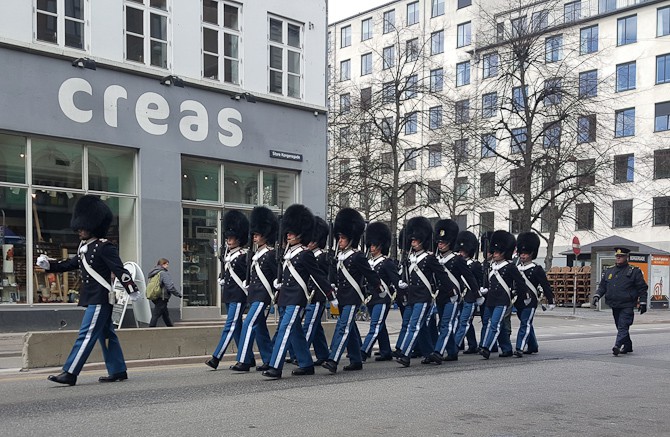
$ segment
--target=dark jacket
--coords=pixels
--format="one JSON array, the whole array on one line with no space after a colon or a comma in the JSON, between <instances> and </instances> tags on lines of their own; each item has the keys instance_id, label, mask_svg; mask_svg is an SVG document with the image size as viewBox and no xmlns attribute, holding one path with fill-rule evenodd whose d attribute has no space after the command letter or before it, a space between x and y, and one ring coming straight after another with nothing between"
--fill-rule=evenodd
<instances>
[{"instance_id":1,"label":"dark jacket","mask_svg":"<svg viewBox=\"0 0 670 437\"><path fill-rule=\"evenodd\" d=\"M469 303L474 303L479 294L479 289L477 281L472 272L468 267L465 259L460 254L455 254L451 257L438 254L437 256L438 262L443 265L444 269L449 271L454 277L458 284L452 284L450 279L449 293L440 293L437 300L438 304L445 304L455 293L459 293L467 298Z\"/></svg>"},{"instance_id":2,"label":"dark jacket","mask_svg":"<svg viewBox=\"0 0 670 437\"><path fill-rule=\"evenodd\" d=\"M631 308L635 307L638 301L646 304L648 286L645 281L641 270L637 267L627 264L624 266L614 266L605 270L597 290L596 295L601 297L605 296L607 304L612 308Z\"/></svg>"},{"instance_id":3,"label":"dark jacket","mask_svg":"<svg viewBox=\"0 0 670 437\"><path fill-rule=\"evenodd\" d=\"M322 290L311 277L308 286L309 290L313 293L311 303L325 303L327 299L326 294L329 290ZM315 256L318 268L324 275L328 276L329 261L327 252L321 249L317 249L313 251Z\"/></svg>"},{"instance_id":4,"label":"dark jacket","mask_svg":"<svg viewBox=\"0 0 670 437\"><path fill-rule=\"evenodd\" d=\"M489 307L504 306L510 306L512 302L510 296L498 279L494 272L496 268L502 279L510 289L510 293L514 293L514 288L516 284L517 299L525 299L529 291L521 274L514 263L511 261L504 261L500 263L492 263L489 275L489 281L490 287L486 299L485 306Z\"/></svg>"},{"instance_id":5,"label":"dark jacket","mask_svg":"<svg viewBox=\"0 0 670 437\"><path fill-rule=\"evenodd\" d=\"M272 286L277 274L277 263L275 250L267 245L267 251L262 248L253 255L249 281L247 289L248 293L248 302L263 302L269 305L271 302L270 294L257 273L255 266L258 265L258 267L266 279L272 293L274 294L277 291Z\"/></svg>"},{"instance_id":6,"label":"dark jacket","mask_svg":"<svg viewBox=\"0 0 670 437\"><path fill-rule=\"evenodd\" d=\"M378 273L372 270L365 255L357 250L350 249L337 255L338 264L336 285L337 291L337 297L340 308L349 305L359 305L363 302L358 292L346 277L342 268L345 268L354 280L359 286L362 294L364 292L363 279L365 279L370 290L377 290L376 293L380 292L381 285Z\"/></svg>"},{"instance_id":7,"label":"dark jacket","mask_svg":"<svg viewBox=\"0 0 670 437\"><path fill-rule=\"evenodd\" d=\"M284 262L290 262L306 286L312 277L322 289L330 291L330 285L325 274L320 269L317 264L316 259L313 252L305 247L299 245L295 245L290 247L288 251L284 256ZM297 280L293 276L288 266L282 269L281 287L277 301L278 306L284 306L295 305L303 307L307 306L307 298L303 289Z\"/></svg>"},{"instance_id":8,"label":"dark jacket","mask_svg":"<svg viewBox=\"0 0 670 437\"><path fill-rule=\"evenodd\" d=\"M246 303L247 299L247 296L245 292L234 279L229 271L225 269L225 265L229 262L232 270L236 274L240 281L244 280L246 276L247 259L246 254L246 250L239 248L235 248L228 252L224 260L224 269L221 275L224 280L224 284L221 286L222 290L222 301L225 303Z\"/></svg>"},{"instance_id":9,"label":"dark jacket","mask_svg":"<svg viewBox=\"0 0 670 437\"><path fill-rule=\"evenodd\" d=\"M379 258L368 260L371 267L378 275L380 279L388 287L388 291L391 295L397 293L400 277L397 266L394 261L384 256L377 257ZM368 284L368 293L371 294L371 298L367 305L372 306L378 304L392 304L391 296L384 290L380 291L373 288Z\"/></svg>"},{"instance_id":10,"label":"dark jacket","mask_svg":"<svg viewBox=\"0 0 670 437\"><path fill-rule=\"evenodd\" d=\"M169 300L171 295L181 298L182 296L177 290L175 285L169 273L166 269L161 266L156 266L149 272L148 278L150 279L158 273L160 277L161 297L153 300Z\"/></svg>"},{"instance_id":11,"label":"dark jacket","mask_svg":"<svg viewBox=\"0 0 670 437\"><path fill-rule=\"evenodd\" d=\"M546 274L543 268L533 262L523 265L516 266L521 273L523 275L527 277L530 283L534 286L539 296L536 295L531 289L525 299L529 297L531 298L531 302L527 305L524 304L524 299L519 298L515 303L515 307L518 309L522 309L527 307L532 308L536 308L539 301L543 294L547 299L548 304L554 304L554 297L552 289L547 279Z\"/></svg>"},{"instance_id":12,"label":"dark jacket","mask_svg":"<svg viewBox=\"0 0 670 437\"><path fill-rule=\"evenodd\" d=\"M431 285L432 293L441 292L448 294L447 288L450 284L449 279L442 266L432 253L423 251L418 254L411 250L409 258L410 262L410 270L412 262L416 262L416 268L409 273L409 282L407 290L407 300L409 305L420 303L431 303L433 299L430 291L426 286L418 274L417 269L421 270L428 281Z\"/></svg>"}]
</instances>

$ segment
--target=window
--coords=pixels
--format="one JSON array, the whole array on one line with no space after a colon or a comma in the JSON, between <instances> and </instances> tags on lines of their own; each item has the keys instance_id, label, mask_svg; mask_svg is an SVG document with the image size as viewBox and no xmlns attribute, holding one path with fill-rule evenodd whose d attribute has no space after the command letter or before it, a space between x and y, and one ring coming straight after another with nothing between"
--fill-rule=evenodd
<instances>
[{"instance_id":1,"label":"window","mask_svg":"<svg viewBox=\"0 0 670 437\"><path fill-rule=\"evenodd\" d=\"M361 55L361 76L367 75L372 73L372 53L368 53Z\"/></svg>"},{"instance_id":2,"label":"window","mask_svg":"<svg viewBox=\"0 0 670 437\"><path fill-rule=\"evenodd\" d=\"M385 11L383 15L383 33L385 34L389 33L395 29L395 10L388 10L390 11Z\"/></svg>"},{"instance_id":3,"label":"window","mask_svg":"<svg viewBox=\"0 0 670 437\"><path fill-rule=\"evenodd\" d=\"M372 88L370 87L365 87L367 88L362 88L360 92L360 102L361 108L362 110L366 110L371 108L372 96Z\"/></svg>"},{"instance_id":4,"label":"window","mask_svg":"<svg viewBox=\"0 0 670 437\"><path fill-rule=\"evenodd\" d=\"M407 5L407 25L409 26L415 24L419 22L419 2L414 2Z\"/></svg>"},{"instance_id":5,"label":"window","mask_svg":"<svg viewBox=\"0 0 670 437\"><path fill-rule=\"evenodd\" d=\"M473 0L458 0L457 3L457 9L460 9L471 5L472 1Z\"/></svg>"},{"instance_id":6,"label":"window","mask_svg":"<svg viewBox=\"0 0 670 437\"><path fill-rule=\"evenodd\" d=\"M418 116L417 112L411 112L405 116L405 124L404 128L405 132L405 135L413 134L417 133Z\"/></svg>"},{"instance_id":7,"label":"window","mask_svg":"<svg viewBox=\"0 0 670 437\"><path fill-rule=\"evenodd\" d=\"M511 20L512 33L512 37L515 38L522 36L526 33L526 16L522 16Z\"/></svg>"},{"instance_id":8,"label":"window","mask_svg":"<svg viewBox=\"0 0 670 437\"><path fill-rule=\"evenodd\" d=\"M442 91L443 87L443 68L438 68L440 69L435 69L430 71L430 92L435 92Z\"/></svg>"},{"instance_id":9,"label":"window","mask_svg":"<svg viewBox=\"0 0 670 437\"><path fill-rule=\"evenodd\" d=\"M86 23L85 0L42 0L37 2L36 7L36 26L35 38L39 41L43 41L77 49L86 50L85 31Z\"/></svg>"},{"instance_id":10,"label":"window","mask_svg":"<svg viewBox=\"0 0 670 437\"><path fill-rule=\"evenodd\" d=\"M350 95L351 94L347 93L345 94L341 94L340 97L340 113L342 114L350 112L351 108L351 102Z\"/></svg>"},{"instance_id":11,"label":"window","mask_svg":"<svg viewBox=\"0 0 670 437\"><path fill-rule=\"evenodd\" d=\"M480 174L480 197L485 198L495 197L495 172L484 173Z\"/></svg>"},{"instance_id":12,"label":"window","mask_svg":"<svg viewBox=\"0 0 670 437\"><path fill-rule=\"evenodd\" d=\"M470 118L469 117L469 113L470 103L468 98L464 100L460 100L455 103L455 115L454 120L456 124L461 124L469 122Z\"/></svg>"},{"instance_id":13,"label":"window","mask_svg":"<svg viewBox=\"0 0 670 437\"><path fill-rule=\"evenodd\" d=\"M495 117L497 113L498 106L497 101L497 92L493 92L491 93L487 93L482 96L482 118L488 118Z\"/></svg>"},{"instance_id":14,"label":"window","mask_svg":"<svg viewBox=\"0 0 670 437\"><path fill-rule=\"evenodd\" d=\"M562 52L562 35L556 35L545 39L545 61L548 63L556 62L561 60Z\"/></svg>"},{"instance_id":15,"label":"window","mask_svg":"<svg viewBox=\"0 0 670 437\"><path fill-rule=\"evenodd\" d=\"M439 54L444 52L444 31L440 30L431 34L431 55Z\"/></svg>"},{"instance_id":16,"label":"window","mask_svg":"<svg viewBox=\"0 0 670 437\"><path fill-rule=\"evenodd\" d=\"M557 207L553 207L549 206L542 211L541 216L541 232L551 232L557 230L558 220L558 214Z\"/></svg>"},{"instance_id":17,"label":"window","mask_svg":"<svg viewBox=\"0 0 670 437\"><path fill-rule=\"evenodd\" d=\"M395 91L394 82L387 82L382 85L382 103L390 103L394 101L395 99Z\"/></svg>"},{"instance_id":18,"label":"window","mask_svg":"<svg viewBox=\"0 0 670 437\"><path fill-rule=\"evenodd\" d=\"M511 131L512 132L511 153L524 153L526 150L526 145L527 137L526 128L516 128Z\"/></svg>"},{"instance_id":19,"label":"window","mask_svg":"<svg viewBox=\"0 0 670 437\"><path fill-rule=\"evenodd\" d=\"M483 78L487 78L494 77L498 75L498 71L499 61L498 53L490 53L483 56L482 61L483 59Z\"/></svg>"},{"instance_id":20,"label":"window","mask_svg":"<svg viewBox=\"0 0 670 437\"><path fill-rule=\"evenodd\" d=\"M626 154L624 155L616 155L614 158L614 183L625 183L634 181L634 154Z\"/></svg>"},{"instance_id":21,"label":"window","mask_svg":"<svg viewBox=\"0 0 670 437\"><path fill-rule=\"evenodd\" d=\"M480 222L480 229L481 233L488 232L493 232L495 228L494 216L494 212L483 212L479 214Z\"/></svg>"},{"instance_id":22,"label":"window","mask_svg":"<svg viewBox=\"0 0 670 437\"><path fill-rule=\"evenodd\" d=\"M351 26L349 25L342 28L341 29L341 48L343 48L347 47L351 45Z\"/></svg>"},{"instance_id":23,"label":"window","mask_svg":"<svg viewBox=\"0 0 670 437\"><path fill-rule=\"evenodd\" d=\"M340 183L344 183L348 182L351 176L351 172L350 159L341 159L339 163L339 175Z\"/></svg>"},{"instance_id":24,"label":"window","mask_svg":"<svg viewBox=\"0 0 670 437\"><path fill-rule=\"evenodd\" d=\"M496 146L496 138L494 134L483 134L481 138L481 145L482 143L481 151L481 155L484 159L484 157L491 157L495 156Z\"/></svg>"},{"instance_id":25,"label":"window","mask_svg":"<svg viewBox=\"0 0 670 437\"><path fill-rule=\"evenodd\" d=\"M296 98L300 98L301 94L302 58L302 39L301 35L303 31L302 25L273 18L270 19L270 92L284 95ZM349 65L347 65L347 77L350 71Z\"/></svg>"},{"instance_id":26,"label":"window","mask_svg":"<svg viewBox=\"0 0 670 437\"><path fill-rule=\"evenodd\" d=\"M389 138L393 134L394 130L394 117L384 117L381 124L382 126L382 134L386 139L387 142L390 141Z\"/></svg>"},{"instance_id":27,"label":"window","mask_svg":"<svg viewBox=\"0 0 670 437\"><path fill-rule=\"evenodd\" d=\"M429 108L429 127L431 130L440 128L442 125L442 110L443 110L442 106L433 107Z\"/></svg>"},{"instance_id":28,"label":"window","mask_svg":"<svg viewBox=\"0 0 670 437\"><path fill-rule=\"evenodd\" d=\"M457 48L468 46L471 44L471 22L465 22L467 23L458 24L457 29Z\"/></svg>"},{"instance_id":29,"label":"window","mask_svg":"<svg viewBox=\"0 0 670 437\"><path fill-rule=\"evenodd\" d=\"M457 177L454 181L454 193L456 197L456 200L461 200L467 196L468 188L468 181L467 177Z\"/></svg>"},{"instance_id":30,"label":"window","mask_svg":"<svg viewBox=\"0 0 670 437\"><path fill-rule=\"evenodd\" d=\"M533 13L531 17L531 26L533 32L538 32L543 30L548 27L548 22L549 14L547 10L542 10Z\"/></svg>"},{"instance_id":31,"label":"window","mask_svg":"<svg viewBox=\"0 0 670 437\"><path fill-rule=\"evenodd\" d=\"M522 232L523 210L509 210L509 232L515 234Z\"/></svg>"},{"instance_id":32,"label":"window","mask_svg":"<svg viewBox=\"0 0 670 437\"><path fill-rule=\"evenodd\" d=\"M670 54L666 54L657 56L656 61L656 84L670 83Z\"/></svg>"},{"instance_id":33,"label":"window","mask_svg":"<svg viewBox=\"0 0 670 437\"><path fill-rule=\"evenodd\" d=\"M585 203L581 204L576 204L576 230L593 230L594 226L594 205L591 203Z\"/></svg>"},{"instance_id":34,"label":"window","mask_svg":"<svg viewBox=\"0 0 670 437\"><path fill-rule=\"evenodd\" d=\"M362 20L361 25L361 41L364 41L372 38L373 34L373 27L372 20L373 19L370 18Z\"/></svg>"},{"instance_id":35,"label":"window","mask_svg":"<svg viewBox=\"0 0 670 437\"><path fill-rule=\"evenodd\" d=\"M598 51L598 25L587 27L580 30L580 54L585 54L594 53Z\"/></svg>"},{"instance_id":36,"label":"window","mask_svg":"<svg viewBox=\"0 0 670 437\"><path fill-rule=\"evenodd\" d=\"M617 4L617 0L599 0L599 13L602 14L608 12L613 11L617 9L616 2Z\"/></svg>"},{"instance_id":37,"label":"window","mask_svg":"<svg viewBox=\"0 0 670 437\"><path fill-rule=\"evenodd\" d=\"M527 181L527 177L528 177L526 169L522 168L515 169L510 169L510 192L515 194L519 194L524 193L528 186Z\"/></svg>"},{"instance_id":38,"label":"window","mask_svg":"<svg viewBox=\"0 0 670 437\"><path fill-rule=\"evenodd\" d=\"M595 113L590 115L580 116L578 119L578 129L577 136L578 144L587 143L595 141L596 137L596 117Z\"/></svg>"},{"instance_id":39,"label":"window","mask_svg":"<svg viewBox=\"0 0 670 437\"><path fill-rule=\"evenodd\" d=\"M590 70L579 74L579 96L584 97L593 97L597 96L597 70Z\"/></svg>"},{"instance_id":40,"label":"window","mask_svg":"<svg viewBox=\"0 0 670 437\"><path fill-rule=\"evenodd\" d=\"M409 148L411 149L405 149L404 154L405 158L404 169L408 171L411 170L416 170L418 151L415 149Z\"/></svg>"},{"instance_id":41,"label":"window","mask_svg":"<svg viewBox=\"0 0 670 437\"><path fill-rule=\"evenodd\" d=\"M525 87L525 94L523 89L519 86L520 87L513 87L512 93L512 97L513 109L517 111L523 111L525 107L525 102L528 91L528 86Z\"/></svg>"},{"instance_id":42,"label":"window","mask_svg":"<svg viewBox=\"0 0 670 437\"><path fill-rule=\"evenodd\" d=\"M419 47L418 38L414 38L406 42L406 62L412 62L417 60L419 56Z\"/></svg>"},{"instance_id":43,"label":"window","mask_svg":"<svg viewBox=\"0 0 670 437\"><path fill-rule=\"evenodd\" d=\"M581 0L580 0L564 4L564 22L567 23L573 22L581 19Z\"/></svg>"},{"instance_id":44,"label":"window","mask_svg":"<svg viewBox=\"0 0 670 437\"><path fill-rule=\"evenodd\" d=\"M432 168L437 167L441 165L441 160L442 152L441 145L430 145L428 148L428 167Z\"/></svg>"},{"instance_id":45,"label":"window","mask_svg":"<svg viewBox=\"0 0 670 437\"><path fill-rule=\"evenodd\" d=\"M653 197L653 224L656 226L661 225L666 226L670 225L670 197Z\"/></svg>"},{"instance_id":46,"label":"window","mask_svg":"<svg viewBox=\"0 0 670 437\"><path fill-rule=\"evenodd\" d=\"M670 35L670 5L669 7L665 7L657 9L657 36L659 37L663 36Z\"/></svg>"},{"instance_id":47,"label":"window","mask_svg":"<svg viewBox=\"0 0 670 437\"><path fill-rule=\"evenodd\" d=\"M560 122L553 122L551 123L546 123L544 127L544 133L543 146L546 148L557 148L560 146L561 132L561 126Z\"/></svg>"},{"instance_id":48,"label":"window","mask_svg":"<svg viewBox=\"0 0 670 437\"><path fill-rule=\"evenodd\" d=\"M340 208L345 208L349 207L350 203L349 198L349 193L345 192L340 192L338 196L339 198L339 204Z\"/></svg>"},{"instance_id":49,"label":"window","mask_svg":"<svg viewBox=\"0 0 670 437\"><path fill-rule=\"evenodd\" d=\"M655 132L666 131L670 130L670 101L655 103L655 119L654 130Z\"/></svg>"},{"instance_id":50,"label":"window","mask_svg":"<svg viewBox=\"0 0 670 437\"><path fill-rule=\"evenodd\" d=\"M406 82L405 93L405 98L409 99L417 96L417 92L418 76L416 75L412 75L407 78Z\"/></svg>"},{"instance_id":51,"label":"window","mask_svg":"<svg viewBox=\"0 0 670 437\"><path fill-rule=\"evenodd\" d=\"M372 127L372 122L365 122L360 125L360 139L361 143L366 144L370 143L371 139ZM367 175L367 171L365 174Z\"/></svg>"},{"instance_id":52,"label":"window","mask_svg":"<svg viewBox=\"0 0 670 437\"><path fill-rule=\"evenodd\" d=\"M637 41L637 19L636 15L627 17L621 18L617 20L617 45L619 46L634 43Z\"/></svg>"},{"instance_id":53,"label":"window","mask_svg":"<svg viewBox=\"0 0 670 437\"><path fill-rule=\"evenodd\" d=\"M346 146L350 145L350 131L349 127L341 127L340 130L340 145L342 146Z\"/></svg>"},{"instance_id":54,"label":"window","mask_svg":"<svg viewBox=\"0 0 670 437\"><path fill-rule=\"evenodd\" d=\"M429 204L435 204L441 202L442 194L441 180L432 180L428 181L427 194L427 200Z\"/></svg>"},{"instance_id":55,"label":"window","mask_svg":"<svg viewBox=\"0 0 670 437\"><path fill-rule=\"evenodd\" d=\"M560 104L562 99L562 84L560 79L549 79L545 81L544 98L543 104L548 105Z\"/></svg>"},{"instance_id":56,"label":"window","mask_svg":"<svg viewBox=\"0 0 670 437\"><path fill-rule=\"evenodd\" d=\"M444 15L445 11L445 1L443 0L432 0L431 3L431 17L434 17Z\"/></svg>"},{"instance_id":57,"label":"window","mask_svg":"<svg viewBox=\"0 0 670 437\"><path fill-rule=\"evenodd\" d=\"M629 108L627 109L617 110L615 113L615 137L620 137L635 136L635 108Z\"/></svg>"},{"instance_id":58,"label":"window","mask_svg":"<svg viewBox=\"0 0 670 437\"><path fill-rule=\"evenodd\" d=\"M654 151L654 179L665 179L670 178L670 149L663 149Z\"/></svg>"},{"instance_id":59,"label":"window","mask_svg":"<svg viewBox=\"0 0 670 437\"><path fill-rule=\"evenodd\" d=\"M466 85L470 83L470 62L463 62L456 65L456 87Z\"/></svg>"},{"instance_id":60,"label":"window","mask_svg":"<svg viewBox=\"0 0 670 437\"><path fill-rule=\"evenodd\" d=\"M623 64L618 64L616 67L616 91L619 92L631 90L636 88L636 61Z\"/></svg>"},{"instance_id":61,"label":"window","mask_svg":"<svg viewBox=\"0 0 670 437\"><path fill-rule=\"evenodd\" d=\"M239 67L240 61L240 33L239 29L240 17L240 6L211 0L203 0L203 15L202 32L203 48L202 69L204 78L217 80L221 79L225 82L239 85L240 81ZM283 62L283 58L276 61Z\"/></svg>"},{"instance_id":62,"label":"window","mask_svg":"<svg viewBox=\"0 0 670 437\"><path fill-rule=\"evenodd\" d=\"M406 207L410 207L415 205L416 203L416 185L414 184L410 184L405 187L404 197L403 195L404 205Z\"/></svg>"},{"instance_id":63,"label":"window","mask_svg":"<svg viewBox=\"0 0 670 437\"><path fill-rule=\"evenodd\" d=\"M503 22L498 22L500 23L496 23L496 42L499 43L503 42L505 38L505 23Z\"/></svg>"},{"instance_id":64,"label":"window","mask_svg":"<svg viewBox=\"0 0 670 437\"><path fill-rule=\"evenodd\" d=\"M126 2L125 11L125 24L126 60L134 61L147 65L155 66L166 69L168 68L168 21L167 0L135 0L131 2Z\"/></svg>"},{"instance_id":65,"label":"window","mask_svg":"<svg viewBox=\"0 0 670 437\"><path fill-rule=\"evenodd\" d=\"M393 163L393 159L392 152L385 152L381 154L381 170L382 174L388 174L392 173L394 167Z\"/></svg>"},{"instance_id":66,"label":"window","mask_svg":"<svg viewBox=\"0 0 670 437\"><path fill-rule=\"evenodd\" d=\"M350 79L351 77L351 61L348 59L340 62L340 81L345 81Z\"/></svg>"},{"instance_id":67,"label":"window","mask_svg":"<svg viewBox=\"0 0 670 437\"><path fill-rule=\"evenodd\" d=\"M383 48L383 69L388 69L394 66L395 64L395 55L394 46L391 46Z\"/></svg>"},{"instance_id":68,"label":"window","mask_svg":"<svg viewBox=\"0 0 670 437\"><path fill-rule=\"evenodd\" d=\"M595 159L585 159L577 161L576 169L577 173L577 185L581 187L591 186L595 186Z\"/></svg>"},{"instance_id":69,"label":"window","mask_svg":"<svg viewBox=\"0 0 670 437\"><path fill-rule=\"evenodd\" d=\"M468 157L469 148L468 143L469 143L468 139L459 139L454 142L454 157L459 160L462 160Z\"/></svg>"}]
</instances>

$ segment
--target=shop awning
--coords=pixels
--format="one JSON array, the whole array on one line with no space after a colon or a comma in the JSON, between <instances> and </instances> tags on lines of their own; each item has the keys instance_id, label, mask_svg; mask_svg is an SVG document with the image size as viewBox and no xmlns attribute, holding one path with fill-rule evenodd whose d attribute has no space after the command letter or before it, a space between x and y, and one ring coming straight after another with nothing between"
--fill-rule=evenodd
<instances>
[{"instance_id":1,"label":"shop awning","mask_svg":"<svg viewBox=\"0 0 670 437\"><path fill-rule=\"evenodd\" d=\"M630 249L632 253L647 254L670 255L670 252L669 252L656 248L615 235L581 246L580 260L583 255L590 255L592 251L614 251L614 247L622 247ZM571 249L560 253L562 255L574 255Z\"/></svg>"}]
</instances>

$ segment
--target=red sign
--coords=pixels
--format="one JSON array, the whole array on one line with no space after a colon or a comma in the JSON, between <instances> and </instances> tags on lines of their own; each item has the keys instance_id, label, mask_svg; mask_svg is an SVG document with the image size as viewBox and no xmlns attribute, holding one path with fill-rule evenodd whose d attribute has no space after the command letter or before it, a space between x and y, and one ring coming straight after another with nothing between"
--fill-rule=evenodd
<instances>
[{"instance_id":1,"label":"red sign","mask_svg":"<svg viewBox=\"0 0 670 437\"><path fill-rule=\"evenodd\" d=\"M579 255L581 252L580 246L580 242L577 236L574 236L572 242L572 248L573 252L575 255Z\"/></svg>"}]
</instances>

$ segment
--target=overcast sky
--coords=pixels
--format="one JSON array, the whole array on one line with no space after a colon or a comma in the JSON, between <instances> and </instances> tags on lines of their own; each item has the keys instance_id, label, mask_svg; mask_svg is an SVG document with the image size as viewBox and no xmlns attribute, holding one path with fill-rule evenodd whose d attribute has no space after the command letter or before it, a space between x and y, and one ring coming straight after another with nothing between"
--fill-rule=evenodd
<instances>
[{"instance_id":1,"label":"overcast sky","mask_svg":"<svg viewBox=\"0 0 670 437\"><path fill-rule=\"evenodd\" d=\"M359 13L389 2L391 0L328 0L328 22L330 23L335 22Z\"/></svg>"}]
</instances>

